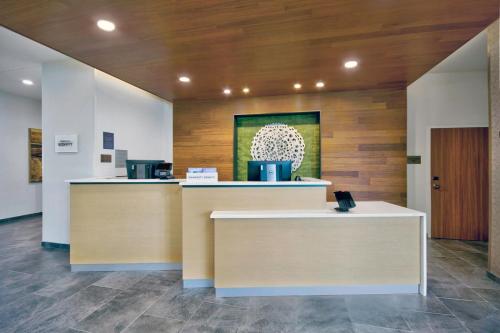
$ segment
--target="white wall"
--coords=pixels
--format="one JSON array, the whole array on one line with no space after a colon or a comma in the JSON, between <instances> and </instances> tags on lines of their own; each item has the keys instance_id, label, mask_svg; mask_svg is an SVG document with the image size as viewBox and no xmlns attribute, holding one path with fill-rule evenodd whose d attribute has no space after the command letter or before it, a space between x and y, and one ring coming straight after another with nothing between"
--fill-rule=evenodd
<instances>
[{"instance_id":1,"label":"white wall","mask_svg":"<svg viewBox=\"0 0 500 333\"><path fill-rule=\"evenodd\" d=\"M96 70L95 80L96 84L95 117L95 147L96 153L94 161L95 168L94 176L121 176L126 175L126 168L116 169L114 151L103 149L103 132L109 132L114 133L115 149L121 149L128 150L128 159L160 159L172 162L172 104L144 91L104 73ZM112 154L112 163L100 163L100 154Z\"/></svg>"},{"instance_id":2,"label":"white wall","mask_svg":"<svg viewBox=\"0 0 500 333\"><path fill-rule=\"evenodd\" d=\"M42 183L29 183L29 161L28 128L42 128L41 111L41 104L39 100L13 95L0 91L0 131L2 138L0 141L0 154L1 158L0 169L0 219L14 217L29 214L38 213L42 211Z\"/></svg>"},{"instance_id":3,"label":"white wall","mask_svg":"<svg viewBox=\"0 0 500 333\"><path fill-rule=\"evenodd\" d=\"M94 96L95 86L93 69L78 62L69 60L57 62L47 63L42 66L42 114L43 146L43 216L42 242L69 243L69 196L68 187L63 180L89 177L93 176L94 136ZM78 134L78 153L68 153L64 154L55 152L55 136L65 134Z\"/></svg>"},{"instance_id":4,"label":"white wall","mask_svg":"<svg viewBox=\"0 0 500 333\"><path fill-rule=\"evenodd\" d=\"M430 232L431 215L430 154L430 128L463 127L488 127L488 88L487 73L482 71L476 72L434 73L427 73L408 87L407 92L408 103L407 144L408 155L422 155L422 165L408 165L407 186L408 184L408 207L426 212L428 216L428 231Z\"/></svg>"},{"instance_id":5,"label":"white wall","mask_svg":"<svg viewBox=\"0 0 500 333\"><path fill-rule=\"evenodd\" d=\"M129 149L129 158L172 160L172 104L128 84L76 61L62 61L44 64L42 72L42 124L44 145L43 156L44 165L43 208L44 216L42 241L66 244L70 243L69 234L69 187L64 181L70 179L105 176L125 175L125 169L114 169L114 151L102 149L102 131L115 133L115 149ZM54 137L59 134L79 134L78 153L54 153ZM113 164L104 164L100 162L100 153L113 153Z\"/></svg>"}]
</instances>

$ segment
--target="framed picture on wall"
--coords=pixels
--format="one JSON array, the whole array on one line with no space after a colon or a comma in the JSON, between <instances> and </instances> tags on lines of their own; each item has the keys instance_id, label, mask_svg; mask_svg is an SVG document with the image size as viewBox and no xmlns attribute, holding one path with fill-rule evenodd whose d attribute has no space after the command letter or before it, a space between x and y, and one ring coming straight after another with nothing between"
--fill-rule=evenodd
<instances>
[{"instance_id":1,"label":"framed picture on wall","mask_svg":"<svg viewBox=\"0 0 500 333\"><path fill-rule=\"evenodd\" d=\"M292 180L295 176L320 178L321 174L320 111L303 112L264 114L253 114L235 115L234 122L234 140L233 144L234 154L233 166L234 180L247 180L247 163L252 160L263 161L281 161L288 160L292 161Z\"/></svg>"},{"instance_id":2,"label":"framed picture on wall","mask_svg":"<svg viewBox=\"0 0 500 333\"><path fill-rule=\"evenodd\" d=\"M42 182L42 129L30 128L28 130L29 148L28 146L29 154L29 183L35 183Z\"/></svg>"}]
</instances>

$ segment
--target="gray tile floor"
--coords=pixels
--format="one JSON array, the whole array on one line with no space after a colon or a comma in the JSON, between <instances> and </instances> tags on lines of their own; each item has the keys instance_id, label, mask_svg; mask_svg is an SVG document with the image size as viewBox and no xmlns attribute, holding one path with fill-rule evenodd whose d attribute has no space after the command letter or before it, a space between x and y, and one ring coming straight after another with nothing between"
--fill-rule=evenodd
<instances>
[{"instance_id":1,"label":"gray tile floor","mask_svg":"<svg viewBox=\"0 0 500 333\"><path fill-rule=\"evenodd\" d=\"M333 296L325 297L275 297L216 299L211 289L181 290L180 272L153 272L73 273L69 271L68 252L57 250L44 250L40 248L41 232L41 218L0 225L0 332L246 332L375 332L500 332L500 285L485 277L487 250L485 243L437 240L429 241L429 297L415 295Z\"/></svg>"}]
</instances>

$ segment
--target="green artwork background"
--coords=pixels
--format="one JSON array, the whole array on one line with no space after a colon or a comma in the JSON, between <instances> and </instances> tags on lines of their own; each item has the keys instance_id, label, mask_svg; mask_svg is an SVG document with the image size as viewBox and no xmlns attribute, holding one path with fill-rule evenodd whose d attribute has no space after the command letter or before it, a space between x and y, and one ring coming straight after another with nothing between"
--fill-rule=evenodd
<instances>
[{"instance_id":1,"label":"green artwork background","mask_svg":"<svg viewBox=\"0 0 500 333\"><path fill-rule=\"evenodd\" d=\"M304 137L305 149L304 159L299 169L292 173L292 180L296 176L320 178L321 169L320 160L320 117L319 112L309 112L305 113L278 114L268 115L243 115L235 117L234 156L234 179L243 181L247 180L247 161L252 160L250 151L253 138L262 126L274 123L282 123L293 127Z\"/></svg>"}]
</instances>

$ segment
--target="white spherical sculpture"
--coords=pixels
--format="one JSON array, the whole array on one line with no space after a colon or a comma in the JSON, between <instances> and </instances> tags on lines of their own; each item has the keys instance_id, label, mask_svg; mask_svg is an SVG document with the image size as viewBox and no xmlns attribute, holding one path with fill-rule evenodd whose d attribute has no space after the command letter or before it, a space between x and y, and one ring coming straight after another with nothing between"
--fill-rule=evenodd
<instances>
[{"instance_id":1,"label":"white spherical sculpture","mask_svg":"<svg viewBox=\"0 0 500 333\"><path fill-rule=\"evenodd\" d=\"M252 141L251 154L253 160L274 161L281 161L292 160L292 171L296 171L300 166L304 157L305 149L304 139L298 131L293 127L283 124L278 123L265 125L257 132Z\"/></svg>"}]
</instances>

